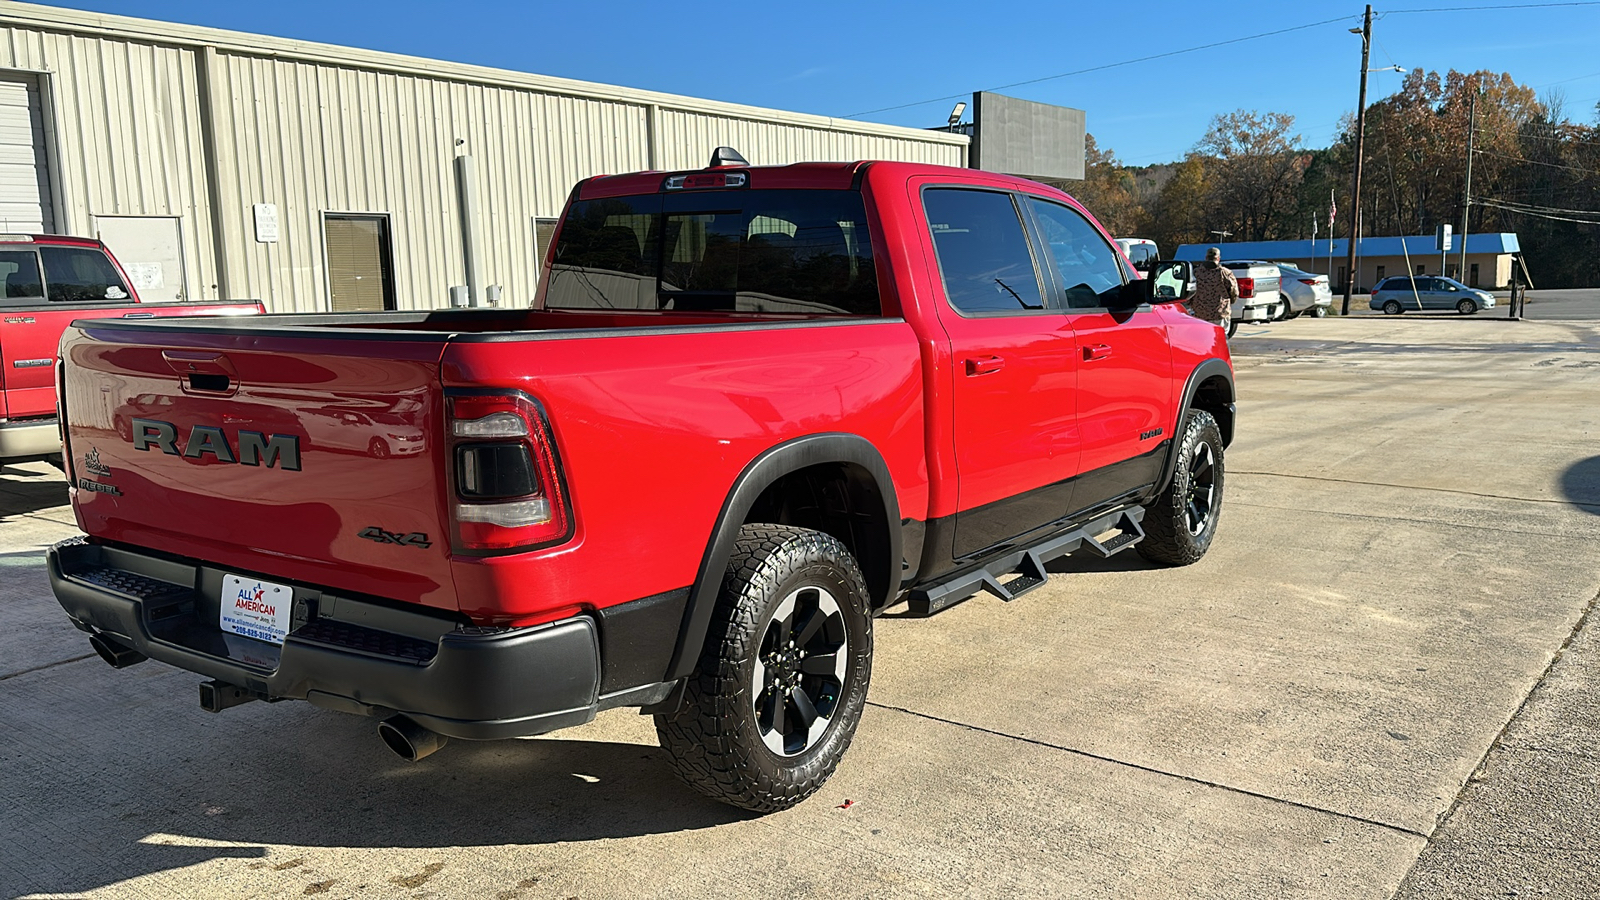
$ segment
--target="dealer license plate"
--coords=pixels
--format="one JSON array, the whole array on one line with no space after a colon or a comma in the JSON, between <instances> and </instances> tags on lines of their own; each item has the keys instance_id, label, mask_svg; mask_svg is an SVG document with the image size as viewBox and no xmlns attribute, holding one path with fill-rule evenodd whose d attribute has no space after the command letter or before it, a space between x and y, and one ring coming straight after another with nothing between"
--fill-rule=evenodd
<instances>
[{"instance_id":1,"label":"dealer license plate","mask_svg":"<svg viewBox=\"0 0 1600 900\"><path fill-rule=\"evenodd\" d=\"M293 588L256 579L227 574L223 579L220 608L220 626L223 631L274 644L283 644L289 629L293 603Z\"/></svg>"}]
</instances>

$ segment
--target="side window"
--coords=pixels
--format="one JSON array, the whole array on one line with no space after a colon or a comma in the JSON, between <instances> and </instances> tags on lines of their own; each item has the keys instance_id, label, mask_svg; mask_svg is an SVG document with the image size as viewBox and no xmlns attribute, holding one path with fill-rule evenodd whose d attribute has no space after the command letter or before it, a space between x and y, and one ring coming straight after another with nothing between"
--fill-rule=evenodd
<instances>
[{"instance_id":1,"label":"side window","mask_svg":"<svg viewBox=\"0 0 1600 900\"><path fill-rule=\"evenodd\" d=\"M40 276L37 254L33 250L20 251L0 251L0 277L4 284L4 292L0 299L0 306L14 306L38 304L44 300L44 289Z\"/></svg>"},{"instance_id":2,"label":"side window","mask_svg":"<svg viewBox=\"0 0 1600 900\"><path fill-rule=\"evenodd\" d=\"M1029 198L1029 202L1039 221L1042 233L1062 279L1064 307L1075 309L1099 308L1114 305L1123 283L1122 268L1117 262L1117 256L1097 230L1080 214L1068 207L1036 198Z\"/></svg>"},{"instance_id":3,"label":"side window","mask_svg":"<svg viewBox=\"0 0 1600 900\"><path fill-rule=\"evenodd\" d=\"M1043 296L1026 234L1011 195L992 191L946 188L926 189L923 199L949 304L961 313L1015 312L1020 310L1044 308Z\"/></svg>"},{"instance_id":4,"label":"side window","mask_svg":"<svg viewBox=\"0 0 1600 900\"><path fill-rule=\"evenodd\" d=\"M82 302L127 300L130 295L120 276L102 251L92 248L43 246L38 249L43 265L49 302Z\"/></svg>"}]
</instances>

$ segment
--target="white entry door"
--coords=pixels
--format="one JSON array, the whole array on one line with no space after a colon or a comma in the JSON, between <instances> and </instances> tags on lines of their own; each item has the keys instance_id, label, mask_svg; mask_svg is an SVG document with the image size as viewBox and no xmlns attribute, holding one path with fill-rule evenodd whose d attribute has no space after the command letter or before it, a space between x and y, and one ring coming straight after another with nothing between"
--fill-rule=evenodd
<instances>
[{"instance_id":1,"label":"white entry door","mask_svg":"<svg viewBox=\"0 0 1600 900\"><path fill-rule=\"evenodd\" d=\"M96 216L96 233L121 264L136 292L142 301L177 301L187 299L180 217L117 216Z\"/></svg>"}]
</instances>

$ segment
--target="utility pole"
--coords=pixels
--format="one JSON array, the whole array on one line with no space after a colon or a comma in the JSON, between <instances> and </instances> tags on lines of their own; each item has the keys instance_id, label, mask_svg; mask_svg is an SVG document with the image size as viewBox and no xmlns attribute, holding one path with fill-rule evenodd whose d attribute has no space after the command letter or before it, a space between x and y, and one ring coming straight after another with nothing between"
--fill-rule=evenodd
<instances>
[{"instance_id":1,"label":"utility pole","mask_svg":"<svg viewBox=\"0 0 1600 900\"><path fill-rule=\"evenodd\" d=\"M1361 29L1351 29L1352 33L1359 33L1362 38L1362 54L1360 70L1360 83L1356 127L1357 131L1351 201L1352 212L1347 251L1347 275L1343 292L1342 315L1348 316L1353 286L1356 280L1356 246L1361 226L1361 180L1364 149L1365 104L1370 47L1372 8L1369 3L1365 9L1364 22Z\"/></svg>"},{"instance_id":2,"label":"utility pole","mask_svg":"<svg viewBox=\"0 0 1600 900\"><path fill-rule=\"evenodd\" d=\"M1470 207L1471 182L1475 128L1475 114L1478 86L1474 83L1469 106L1469 127L1465 176L1462 225L1460 233L1461 240L1459 280L1468 285L1467 254L1466 248Z\"/></svg>"}]
</instances>

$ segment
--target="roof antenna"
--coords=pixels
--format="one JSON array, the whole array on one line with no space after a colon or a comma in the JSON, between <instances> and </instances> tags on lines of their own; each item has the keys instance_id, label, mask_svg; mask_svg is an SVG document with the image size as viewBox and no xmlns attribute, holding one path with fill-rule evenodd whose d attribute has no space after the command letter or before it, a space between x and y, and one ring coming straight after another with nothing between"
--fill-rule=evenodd
<instances>
[{"instance_id":1,"label":"roof antenna","mask_svg":"<svg viewBox=\"0 0 1600 900\"><path fill-rule=\"evenodd\" d=\"M713 152L709 166L713 168L723 166L749 166L748 161L736 150L727 146L719 146Z\"/></svg>"}]
</instances>

